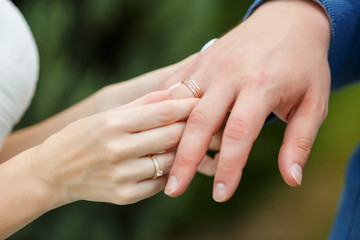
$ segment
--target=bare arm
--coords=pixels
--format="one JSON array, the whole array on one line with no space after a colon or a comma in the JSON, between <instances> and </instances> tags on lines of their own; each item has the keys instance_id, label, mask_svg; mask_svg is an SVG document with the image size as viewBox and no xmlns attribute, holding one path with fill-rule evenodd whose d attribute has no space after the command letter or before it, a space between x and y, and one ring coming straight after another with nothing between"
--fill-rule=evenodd
<instances>
[{"instance_id":1,"label":"bare arm","mask_svg":"<svg viewBox=\"0 0 360 240\"><path fill-rule=\"evenodd\" d=\"M20 229L33 220L46 212L61 205L61 200L56 192L48 185L36 178L31 160L34 156L35 149L30 149L25 152L0 165L0 218L0 239L3 239Z\"/></svg>"},{"instance_id":2,"label":"bare arm","mask_svg":"<svg viewBox=\"0 0 360 240\"><path fill-rule=\"evenodd\" d=\"M166 176L169 172L175 155L172 151L156 156L165 177L154 178L154 163L147 156L152 153L161 151L175 147L179 141L185 126L183 120L187 118L197 101L193 99L182 100L164 101L167 97L167 91L152 93L125 106L112 109L74 122L48 138L40 145L27 150L6 162L0 165L0 239L5 238L44 213L59 206L80 200L108 202L120 205L129 204L151 196L162 190L166 182Z\"/></svg>"},{"instance_id":3,"label":"bare arm","mask_svg":"<svg viewBox=\"0 0 360 240\"><path fill-rule=\"evenodd\" d=\"M81 118L94 114L119 106L126 104L150 92L154 91L166 80L173 74L182 69L185 63L191 59L191 57L181 62L140 76L128 81L110 85L100 90L91 96L58 114L44 121L29 127L16 131L7 137L0 153L0 163L4 162L19 153L25 150L40 144L49 136L57 132L72 122Z\"/></svg>"}]
</instances>

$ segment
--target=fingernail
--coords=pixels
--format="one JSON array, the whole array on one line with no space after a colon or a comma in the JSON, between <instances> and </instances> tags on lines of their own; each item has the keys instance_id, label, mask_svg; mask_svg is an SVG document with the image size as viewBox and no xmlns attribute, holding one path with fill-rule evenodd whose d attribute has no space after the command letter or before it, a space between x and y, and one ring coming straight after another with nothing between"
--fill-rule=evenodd
<instances>
[{"instance_id":1,"label":"fingernail","mask_svg":"<svg viewBox=\"0 0 360 240\"><path fill-rule=\"evenodd\" d=\"M181 85L181 83L176 83L178 84L175 84L168 88L169 91L171 89L177 87Z\"/></svg>"},{"instance_id":2,"label":"fingernail","mask_svg":"<svg viewBox=\"0 0 360 240\"><path fill-rule=\"evenodd\" d=\"M174 176L170 176L172 177L169 177L165 190L165 194L168 195L172 194L173 193L177 190L178 185L178 181L176 177Z\"/></svg>"},{"instance_id":3,"label":"fingernail","mask_svg":"<svg viewBox=\"0 0 360 240\"><path fill-rule=\"evenodd\" d=\"M226 187L224 183L217 183L214 190L213 195L213 199L218 202L223 202L226 198Z\"/></svg>"},{"instance_id":4,"label":"fingernail","mask_svg":"<svg viewBox=\"0 0 360 240\"><path fill-rule=\"evenodd\" d=\"M301 166L299 164L295 163L291 166L291 174L295 181L300 185L301 185L302 181L302 174L303 170Z\"/></svg>"}]
</instances>

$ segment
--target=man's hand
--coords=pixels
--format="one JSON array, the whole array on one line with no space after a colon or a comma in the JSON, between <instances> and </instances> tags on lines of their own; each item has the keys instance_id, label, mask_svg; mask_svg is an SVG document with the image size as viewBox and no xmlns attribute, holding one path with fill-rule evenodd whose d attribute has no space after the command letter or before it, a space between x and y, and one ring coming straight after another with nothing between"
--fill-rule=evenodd
<instances>
[{"instance_id":1,"label":"man's hand","mask_svg":"<svg viewBox=\"0 0 360 240\"><path fill-rule=\"evenodd\" d=\"M330 25L326 14L321 7L311 1L291 0L278 0L267 2L257 9L250 18L220 39L216 43L193 59L167 83L166 88L189 77L198 83L205 95L192 112L187 123L166 188L165 193L174 197L183 193L193 177L200 162L205 155L212 137L220 128L229 110L232 109L224 131L214 183L213 198L220 202L228 200L234 193L241 178L242 172L253 144L260 132L267 116L272 112L287 124L283 142L279 155L279 167L285 181L292 186L300 186L302 179L302 172L319 129L326 116L329 96L331 79L327 56L330 39ZM172 89L171 98L190 97L192 93L183 85Z\"/></svg>"}]
</instances>

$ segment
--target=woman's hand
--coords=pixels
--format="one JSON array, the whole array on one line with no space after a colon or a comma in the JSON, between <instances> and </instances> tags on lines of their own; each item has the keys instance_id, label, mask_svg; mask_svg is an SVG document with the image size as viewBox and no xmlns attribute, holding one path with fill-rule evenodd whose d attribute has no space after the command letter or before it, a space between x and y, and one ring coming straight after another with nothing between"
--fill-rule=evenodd
<instances>
[{"instance_id":1,"label":"woman's hand","mask_svg":"<svg viewBox=\"0 0 360 240\"><path fill-rule=\"evenodd\" d=\"M174 64L139 76L133 79L109 85L101 89L92 96L90 96L93 108L93 114L97 113L116 107L121 106L137 99L151 92L158 91L161 87L159 87L163 85L177 73L183 70L192 60L196 58L197 54L195 54L185 59L180 62Z\"/></svg>"},{"instance_id":2,"label":"woman's hand","mask_svg":"<svg viewBox=\"0 0 360 240\"><path fill-rule=\"evenodd\" d=\"M292 186L300 186L302 179L302 173L317 133L326 116L330 89L330 72L327 57L330 38L330 26L328 18L322 8L311 1L276 0L278 1L268 1L259 7L250 18L223 37L205 51L201 53L189 64L165 84L165 88L182 81L189 77L196 81L206 93L189 117L166 188L166 193L171 196L178 196L185 191L206 151L213 135L220 128L229 109L232 110L224 131L214 185L213 196L216 201L226 201L232 196L241 178L242 172L253 144L259 133L267 116L272 112L288 124L279 154L279 167L285 181ZM191 92L183 85L172 89L171 96L176 99L191 96Z\"/></svg>"},{"instance_id":3,"label":"woman's hand","mask_svg":"<svg viewBox=\"0 0 360 240\"><path fill-rule=\"evenodd\" d=\"M47 138L71 123L79 119L105 111L128 103L158 89L160 85L166 81L179 71L180 71L196 56L194 55L180 62L164 68L148 73L127 81L114 84L104 87L92 95L80 102L58 114L42 122L26 128L17 131L8 136L4 143L3 147L0 152L0 163L4 162L23 151L40 144Z\"/></svg>"},{"instance_id":4,"label":"woman's hand","mask_svg":"<svg viewBox=\"0 0 360 240\"><path fill-rule=\"evenodd\" d=\"M195 99L161 101L167 98L167 91L152 93L128 105L76 121L49 138L36 149L35 155L42 157L32 163L39 179L51 187L64 204L78 200L101 201L119 204L129 204L150 196L164 188L166 181L166 177L152 179L154 172L154 166L152 160L147 155L169 149L177 146L185 126L184 122L197 102ZM156 156L162 169L166 175L169 171L174 157L174 152L170 152Z\"/></svg>"}]
</instances>

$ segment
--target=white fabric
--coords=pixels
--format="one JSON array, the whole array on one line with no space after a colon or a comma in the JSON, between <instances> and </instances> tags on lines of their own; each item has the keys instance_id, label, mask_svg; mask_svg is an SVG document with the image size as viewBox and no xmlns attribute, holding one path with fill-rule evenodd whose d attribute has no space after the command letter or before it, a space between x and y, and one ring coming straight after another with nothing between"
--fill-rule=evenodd
<instances>
[{"instance_id":1,"label":"white fabric","mask_svg":"<svg viewBox=\"0 0 360 240\"><path fill-rule=\"evenodd\" d=\"M36 83L38 78L39 62L38 51L33 37L31 31L22 15L10 0L0 0L0 149L4 139L21 117L29 105L35 90Z\"/></svg>"}]
</instances>

